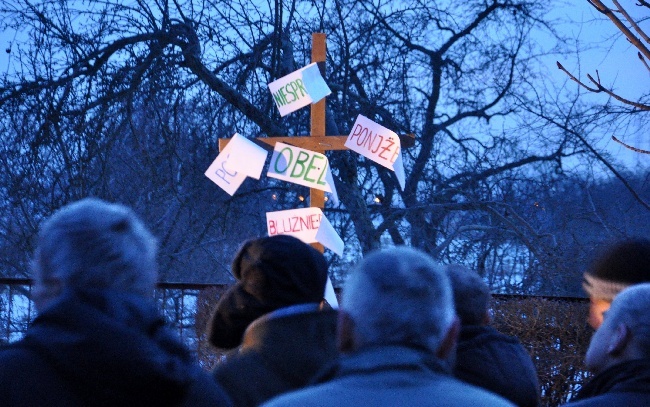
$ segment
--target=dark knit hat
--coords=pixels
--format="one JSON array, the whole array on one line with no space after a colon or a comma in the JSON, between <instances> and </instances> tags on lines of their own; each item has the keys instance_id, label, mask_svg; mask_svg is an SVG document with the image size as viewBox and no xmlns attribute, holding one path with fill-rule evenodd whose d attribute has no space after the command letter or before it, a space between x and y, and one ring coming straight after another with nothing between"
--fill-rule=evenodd
<instances>
[{"instance_id":1,"label":"dark knit hat","mask_svg":"<svg viewBox=\"0 0 650 407\"><path fill-rule=\"evenodd\" d=\"M598 258L584 275L583 288L592 297L611 301L620 291L628 286L639 283L650 281L650 240L643 238L635 238L618 242L610 247Z\"/></svg>"},{"instance_id":2,"label":"dark knit hat","mask_svg":"<svg viewBox=\"0 0 650 407\"><path fill-rule=\"evenodd\" d=\"M228 349L238 346L248 325L257 318L276 309L296 304L320 302L323 298L328 275L326 261L322 253L297 238L287 235L277 235L250 240L244 243L234 258L232 265L232 272L237 281L221 298L217 304L209 325L209 340L215 347Z\"/></svg>"}]
</instances>

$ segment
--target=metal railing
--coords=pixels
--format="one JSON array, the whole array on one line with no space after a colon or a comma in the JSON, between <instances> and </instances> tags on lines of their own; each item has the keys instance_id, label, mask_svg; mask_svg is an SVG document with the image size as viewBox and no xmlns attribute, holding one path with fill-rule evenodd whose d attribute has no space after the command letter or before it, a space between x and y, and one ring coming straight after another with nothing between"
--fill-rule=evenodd
<instances>
[{"instance_id":1,"label":"metal railing","mask_svg":"<svg viewBox=\"0 0 650 407\"><path fill-rule=\"evenodd\" d=\"M179 336L195 355L198 347L198 340L195 327L195 319L197 299L201 290L216 285L202 284L172 283L159 283L155 292L156 301L162 314ZM21 339L35 316L36 312L31 297L32 284L30 279L24 278L0 278L0 342L11 342Z\"/></svg>"},{"instance_id":2,"label":"metal railing","mask_svg":"<svg viewBox=\"0 0 650 407\"><path fill-rule=\"evenodd\" d=\"M543 406L556 406L568 402L587 377L582 362L592 332L585 321L588 310L588 298L495 294L494 299L495 311L493 324L500 331L519 338L531 355L538 371L540 382ZM192 352L200 365L207 369L213 367L220 355L208 345L203 326L197 329L196 321L203 325L226 286L215 284L160 283L157 288L155 298L162 314ZM0 342L19 340L23 336L36 313L30 300L31 284L30 279L0 278Z\"/></svg>"}]
</instances>

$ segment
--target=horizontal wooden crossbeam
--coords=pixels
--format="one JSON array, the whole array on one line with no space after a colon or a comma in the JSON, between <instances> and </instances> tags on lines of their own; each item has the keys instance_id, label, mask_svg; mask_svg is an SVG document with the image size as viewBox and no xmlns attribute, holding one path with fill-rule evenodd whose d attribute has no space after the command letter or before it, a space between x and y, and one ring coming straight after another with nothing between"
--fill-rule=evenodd
<instances>
[{"instance_id":1,"label":"horizontal wooden crossbeam","mask_svg":"<svg viewBox=\"0 0 650 407\"><path fill-rule=\"evenodd\" d=\"M276 142L280 142L312 151L319 152L334 150L344 150L348 149L344 145L348 136L308 136L302 137L298 136L294 137L286 136L284 137L278 137L256 138L252 140L268 150L273 150ZM415 136L411 134L399 136L402 149L412 147L415 143ZM223 138L219 140L219 150L222 151L231 139L229 138Z\"/></svg>"}]
</instances>

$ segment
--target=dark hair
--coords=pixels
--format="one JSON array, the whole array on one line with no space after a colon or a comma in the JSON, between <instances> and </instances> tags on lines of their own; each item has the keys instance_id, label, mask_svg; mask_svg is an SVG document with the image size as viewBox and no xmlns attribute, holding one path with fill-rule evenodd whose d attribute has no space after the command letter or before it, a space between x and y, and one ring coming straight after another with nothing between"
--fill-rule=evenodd
<instances>
[{"instance_id":1,"label":"dark hair","mask_svg":"<svg viewBox=\"0 0 650 407\"><path fill-rule=\"evenodd\" d=\"M477 273L462 265L455 264L445 266L445 269L450 279L454 296L454 301L457 314L463 325L478 325L482 323L489 308L491 296L488 285L485 282Z\"/></svg>"}]
</instances>

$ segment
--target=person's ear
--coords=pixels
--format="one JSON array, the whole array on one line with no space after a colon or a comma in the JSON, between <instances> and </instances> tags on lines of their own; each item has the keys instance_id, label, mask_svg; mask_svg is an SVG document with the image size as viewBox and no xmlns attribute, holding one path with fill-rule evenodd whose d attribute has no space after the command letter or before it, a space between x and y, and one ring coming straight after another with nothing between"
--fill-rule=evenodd
<instances>
[{"instance_id":1,"label":"person's ear","mask_svg":"<svg viewBox=\"0 0 650 407\"><path fill-rule=\"evenodd\" d=\"M357 346L355 338L354 320L352 318L348 313L343 310L339 310L338 314L337 337L337 345L340 352L344 353L348 353L356 350Z\"/></svg>"},{"instance_id":2,"label":"person's ear","mask_svg":"<svg viewBox=\"0 0 650 407\"><path fill-rule=\"evenodd\" d=\"M607 349L607 353L613 356L617 356L623 353L627 347L629 343L632 336L630 331L628 327L623 323L619 323L616 327L611 338Z\"/></svg>"},{"instance_id":3,"label":"person's ear","mask_svg":"<svg viewBox=\"0 0 650 407\"><path fill-rule=\"evenodd\" d=\"M459 318L455 316L453 321L445 335L435 354L441 359L447 359L448 356L455 351L457 342L459 335L461 326Z\"/></svg>"}]
</instances>

